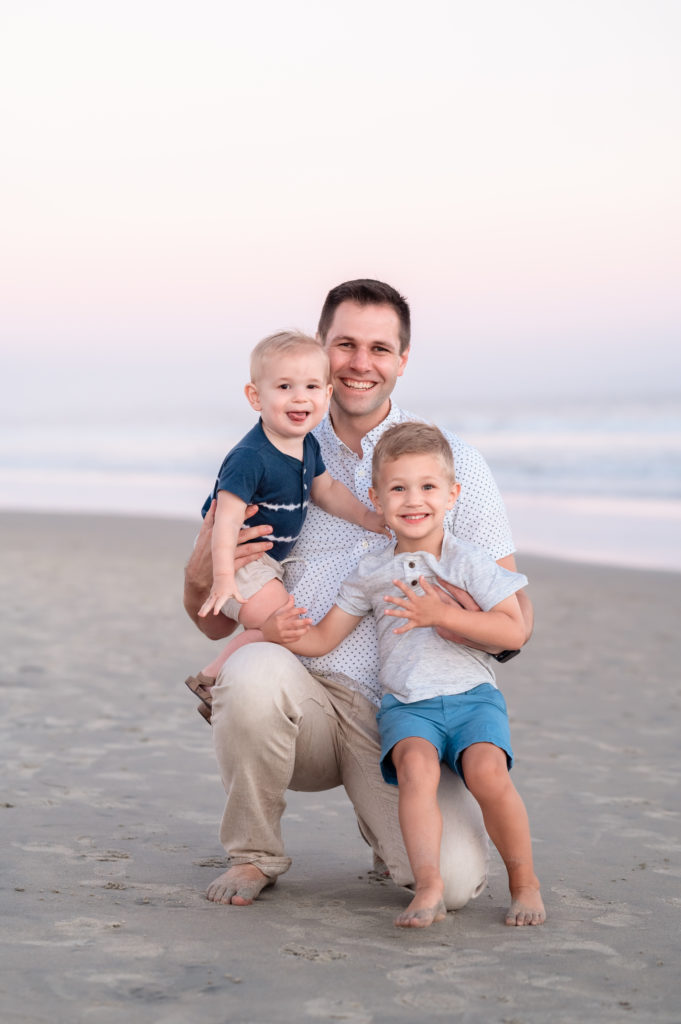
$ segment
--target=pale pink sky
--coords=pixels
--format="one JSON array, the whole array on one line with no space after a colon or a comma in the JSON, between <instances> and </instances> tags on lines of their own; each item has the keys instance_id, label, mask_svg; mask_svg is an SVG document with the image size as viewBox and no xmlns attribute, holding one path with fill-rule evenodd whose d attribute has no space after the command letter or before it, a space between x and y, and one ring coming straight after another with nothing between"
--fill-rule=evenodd
<instances>
[{"instance_id":1,"label":"pale pink sky","mask_svg":"<svg viewBox=\"0 0 681 1024\"><path fill-rule=\"evenodd\" d=\"M680 6L663 0L574 0L568 3L428 0L401 10L386 0L315 5L301 0L235 5L212 0L136 0L104 5L78 0L9 0L0 10L0 135L2 338L5 355L72 368L76 354L97 351L100 362L142 368L163 356L181 363L210 352L233 362L262 335L283 325L312 329L327 288L348 277L371 276L388 280L409 295L415 315L415 370L424 378L456 357L470 391L484 390L490 376L497 387L671 388L681 380L679 279L681 147Z\"/></svg>"}]
</instances>

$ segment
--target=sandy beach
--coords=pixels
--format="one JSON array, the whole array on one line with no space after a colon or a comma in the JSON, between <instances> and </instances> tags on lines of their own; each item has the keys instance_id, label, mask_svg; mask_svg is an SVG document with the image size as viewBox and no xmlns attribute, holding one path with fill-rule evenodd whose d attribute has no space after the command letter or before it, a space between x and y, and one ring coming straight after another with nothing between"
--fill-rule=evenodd
<instances>
[{"instance_id":1,"label":"sandy beach","mask_svg":"<svg viewBox=\"0 0 681 1024\"><path fill-rule=\"evenodd\" d=\"M498 670L509 706L516 763L514 779L527 804L549 921L540 929L505 929L506 886L503 866L493 851L489 886L479 899L426 931L397 930L391 922L407 897L390 882L375 876L345 793L291 794L284 826L293 868L251 908L219 907L204 900L205 888L226 862L217 835L223 800L209 732L182 680L205 661L213 646L196 631L181 608L182 570L197 524L134 518L6 513L0 515L2 546L1 746L3 770L0 1007L3 1024L43 1021L282 1024L295 1021L408 1022L425 1019L508 1024L680 1021L678 966L681 954L680 709L678 646L681 575L518 557L530 580L537 618L535 637L521 656Z\"/></svg>"}]
</instances>

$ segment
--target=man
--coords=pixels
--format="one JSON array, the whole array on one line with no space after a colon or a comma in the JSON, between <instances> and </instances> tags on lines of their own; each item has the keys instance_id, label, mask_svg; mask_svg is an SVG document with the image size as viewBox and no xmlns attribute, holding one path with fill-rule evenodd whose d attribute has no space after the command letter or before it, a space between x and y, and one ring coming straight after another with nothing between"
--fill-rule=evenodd
<instances>
[{"instance_id":1,"label":"man","mask_svg":"<svg viewBox=\"0 0 681 1024\"><path fill-rule=\"evenodd\" d=\"M354 806L360 831L397 884L408 885L413 881L398 823L396 791L381 779L375 712L380 699L375 626L370 616L335 650L322 658L300 659L275 644L251 644L229 658L213 690L213 730L215 750L227 799L220 837L230 857L230 867L211 884L206 895L212 901L246 906L291 865L282 844L280 824L286 790L319 791L343 784ZM411 315L405 299L389 285L368 279L343 283L328 293L317 332L330 358L333 391L329 413L315 431L327 469L369 505L372 449L386 428L411 417L392 404L390 395L408 363ZM385 540L311 506L284 583L316 623L333 605L340 582L353 570L362 556L385 545ZM441 863L447 909L461 907L485 887L487 863L487 839L478 807L459 779L443 767L439 795L444 821ZM512 539L501 499L482 456L450 434L462 494L446 524L456 535L484 546L501 565L515 570ZM236 624L223 616L197 617L211 587L210 513L206 518L185 573L185 609L204 634L216 639L230 635ZM266 534L266 526L244 530L236 564L245 564L270 546L265 542L247 543ZM531 634L533 608L523 592L519 593L527 637ZM470 599L458 592L452 596L470 606Z\"/></svg>"}]
</instances>

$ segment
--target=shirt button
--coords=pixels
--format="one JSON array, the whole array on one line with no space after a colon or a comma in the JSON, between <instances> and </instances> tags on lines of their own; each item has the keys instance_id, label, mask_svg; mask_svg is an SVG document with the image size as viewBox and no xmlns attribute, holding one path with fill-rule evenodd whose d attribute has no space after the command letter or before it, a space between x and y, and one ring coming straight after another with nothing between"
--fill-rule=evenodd
<instances>
[{"instance_id":1,"label":"shirt button","mask_svg":"<svg viewBox=\"0 0 681 1024\"><path fill-rule=\"evenodd\" d=\"M418 586L417 585L418 580L412 580L411 583L412 587Z\"/></svg>"},{"instance_id":2,"label":"shirt button","mask_svg":"<svg viewBox=\"0 0 681 1024\"><path fill-rule=\"evenodd\" d=\"M416 565L414 561L410 561L408 564L409 568L415 568L415 564Z\"/></svg>"}]
</instances>

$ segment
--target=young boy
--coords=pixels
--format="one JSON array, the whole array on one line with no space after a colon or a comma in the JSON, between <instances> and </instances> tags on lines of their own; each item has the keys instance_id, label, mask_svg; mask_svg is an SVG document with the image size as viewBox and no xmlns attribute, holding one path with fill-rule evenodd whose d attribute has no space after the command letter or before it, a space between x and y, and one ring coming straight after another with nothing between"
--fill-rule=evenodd
<instances>
[{"instance_id":1,"label":"young boy","mask_svg":"<svg viewBox=\"0 0 681 1024\"><path fill-rule=\"evenodd\" d=\"M262 415L258 424L230 451L223 462L212 494L201 509L204 516L214 498L218 498L212 540L213 586L198 615L218 614L222 610L245 627L245 631L229 643L222 653L186 684L203 702L198 711L210 722L211 688L222 665L238 647L263 638L258 627L286 601L282 565L300 534L310 498L324 510L374 532L389 535L381 516L365 505L325 470L318 442L310 433L326 412L331 393L329 362L325 351L315 339L294 330L271 335L256 345L251 356L251 381L244 387L248 402ZM249 519L249 526L265 523L272 527L272 549L234 574L234 554L247 505L258 505L258 512Z\"/></svg>"},{"instance_id":2,"label":"young boy","mask_svg":"<svg viewBox=\"0 0 681 1024\"><path fill-rule=\"evenodd\" d=\"M426 927L446 916L439 862L442 825L436 796L442 760L461 776L481 807L486 828L507 868L512 901L505 920L508 925L539 925L546 917L534 868L526 808L509 778L512 756L505 702L495 685L491 654L446 639L454 635L479 646L512 650L522 644L525 632L515 592L527 584L526 577L499 567L482 548L457 540L443 530L444 514L455 505L459 493L450 446L437 427L407 421L386 431L375 446L370 498L396 536L395 545L365 558L342 585L335 605L316 627L300 616L306 609L293 608L293 598L263 625L264 639L284 644L296 653L308 656L324 655L349 634L365 614L373 613L377 621L383 700L377 717L381 739L381 770L386 781L399 786L399 819L415 882L414 899L394 923L401 927ZM473 612L444 601L434 579L438 576L468 591L482 610ZM407 620L396 629L390 617Z\"/></svg>"}]
</instances>

